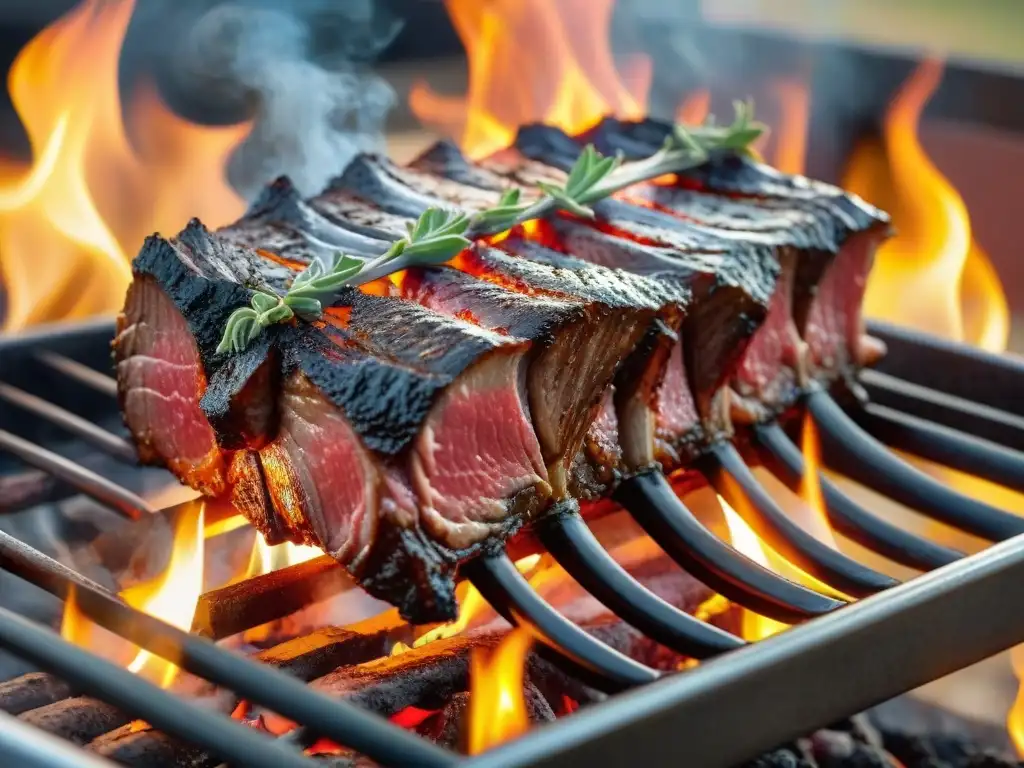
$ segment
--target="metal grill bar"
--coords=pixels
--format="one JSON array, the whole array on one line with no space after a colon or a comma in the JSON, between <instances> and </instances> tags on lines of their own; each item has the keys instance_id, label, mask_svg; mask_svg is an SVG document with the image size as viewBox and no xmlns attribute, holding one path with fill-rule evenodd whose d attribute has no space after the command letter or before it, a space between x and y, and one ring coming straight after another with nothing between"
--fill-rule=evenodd
<instances>
[{"instance_id":1,"label":"metal grill bar","mask_svg":"<svg viewBox=\"0 0 1024 768\"><path fill-rule=\"evenodd\" d=\"M137 462L137 456L134 447L126 440L65 409L59 407L41 398L0 381L0 399L36 415L56 425L96 447L113 457L123 462L133 464Z\"/></svg>"},{"instance_id":2,"label":"metal grill bar","mask_svg":"<svg viewBox=\"0 0 1024 768\"><path fill-rule=\"evenodd\" d=\"M873 371L864 371L861 375L861 381L872 402L892 409L1005 445L1015 450L1024 450L1024 419L1014 413L998 410L976 402L959 398L921 385Z\"/></svg>"},{"instance_id":3,"label":"metal grill bar","mask_svg":"<svg viewBox=\"0 0 1024 768\"><path fill-rule=\"evenodd\" d=\"M294 721L308 726L311 731L357 750L386 765L402 765L412 761L427 768L441 768L452 763L456 757L382 719L312 690L288 675L225 650L204 639L187 633L132 608L107 593L76 585L76 599L81 610L90 619L112 632L200 677L233 690L241 696ZM41 585L59 596L66 593L72 582L63 579L59 564L37 551L34 558L51 560L53 578ZM98 698L116 678L105 679L102 675L88 680L90 692ZM46 669L65 676L60 667L49 664L49 657L38 659L28 656ZM148 720L149 716L140 710L128 710L140 714ZM75 648L88 659L92 655ZM163 727L157 720L149 720L156 726ZM134 679L130 672L119 670Z\"/></svg>"},{"instance_id":4,"label":"metal grill bar","mask_svg":"<svg viewBox=\"0 0 1024 768\"><path fill-rule=\"evenodd\" d=\"M578 514L566 512L551 515L539 523L539 535L546 548L576 581L616 614L652 638L680 653L699 659L709 658L720 653L740 647L745 644L740 638L699 620L667 603L638 582L605 551Z\"/></svg>"},{"instance_id":5,"label":"metal grill bar","mask_svg":"<svg viewBox=\"0 0 1024 768\"><path fill-rule=\"evenodd\" d=\"M878 367L880 371L907 382L914 382L945 393L970 403L981 404L1008 414L1024 413L1024 395L1021 390L1021 382L1024 378L1024 359L1011 355L999 355L962 344L945 340L891 324L872 321L868 323L868 332L884 340L889 351ZM923 372L927 372L927 380L920 380Z\"/></svg>"},{"instance_id":6,"label":"metal grill bar","mask_svg":"<svg viewBox=\"0 0 1024 768\"><path fill-rule=\"evenodd\" d=\"M937 544L899 528L863 509L845 494L828 478L819 472L818 478L829 521L840 533L861 545L901 564L921 570L928 570L951 563L963 556L961 552ZM773 457L772 470L791 488L797 491L805 474L805 466L801 452L777 424L758 426L755 431L757 441Z\"/></svg>"},{"instance_id":7,"label":"metal grill bar","mask_svg":"<svg viewBox=\"0 0 1024 768\"><path fill-rule=\"evenodd\" d=\"M1024 492L1024 454L989 441L883 407L870 404L851 415L868 432L888 445L931 461L969 473L1020 492Z\"/></svg>"},{"instance_id":8,"label":"metal grill bar","mask_svg":"<svg viewBox=\"0 0 1024 768\"><path fill-rule=\"evenodd\" d=\"M611 692L652 682L660 677L660 673L635 661L599 641L562 616L536 593L505 553L494 555L485 555L477 558L467 566L470 580L491 606L513 624L527 627L531 633L558 657L558 661L564 665L568 663L577 676L599 689Z\"/></svg>"},{"instance_id":9,"label":"metal grill bar","mask_svg":"<svg viewBox=\"0 0 1024 768\"><path fill-rule=\"evenodd\" d=\"M57 478L71 485L84 494L109 507L129 519L136 520L145 514L151 514L155 512L142 498L107 479L59 455L4 430L0 430L0 450L8 451L29 465L45 471Z\"/></svg>"},{"instance_id":10,"label":"metal grill bar","mask_svg":"<svg viewBox=\"0 0 1024 768\"><path fill-rule=\"evenodd\" d=\"M1024 612L1006 609L1024 601L1024 537L1017 537L838 611L639 690L627 692L468 761L465 768L563 768L602 765L665 764L679 762L675 744L685 745L687 763L708 768L725 768L743 763L774 747L1012 647L1024 638Z\"/></svg>"},{"instance_id":11,"label":"metal grill bar","mask_svg":"<svg viewBox=\"0 0 1024 768\"><path fill-rule=\"evenodd\" d=\"M116 379L74 360L54 352L43 350L35 354L35 358L55 371L96 391L116 398L118 394Z\"/></svg>"},{"instance_id":12,"label":"metal grill bar","mask_svg":"<svg viewBox=\"0 0 1024 768\"><path fill-rule=\"evenodd\" d=\"M898 458L851 420L827 393L814 391L806 399L811 415L819 429L827 462L845 475L937 520L974 535L996 541L1024 532L1024 520L954 491Z\"/></svg>"},{"instance_id":13,"label":"metal grill bar","mask_svg":"<svg viewBox=\"0 0 1024 768\"><path fill-rule=\"evenodd\" d=\"M790 518L758 481L731 443L719 443L713 447L705 460L710 467L704 473L718 492L727 500L761 539L791 562L818 579L846 594L861 597L895 586L898 582L892 578L874 571L849 558L810 535Z\"/></svg>"},{"instance_id":14,"label":"metal grill bar","mask_svg":"<svg viewBox=\"0 0 1024 768\"><path fill-rule=\"evenodd\" d=\"M143 719L160 729L198 745L225 759L255 768L312 768L317 763L302 756L289 747L216 713L206 712L198 717L194 708L129 671L85 651L43 628L5 609L0 607L0 646L51 671L72 684L79 686L105 701Z\"/></svg>"},{"instance_id":15,"label":"metal grill bar","mask_svg":"<svg viewBox=\"0 0 1024 768\"><path fill-rule=\"evenodd\" d=\"M787 580L747 558L707 530L676 496L671 486L661 473L652 471L634 477L620 484L613 496L634 518L654 541L674 560L701 581L730 600L766 616L792 623L825 613L839 607L842 603Z\"/></svg>"}]
</instances>

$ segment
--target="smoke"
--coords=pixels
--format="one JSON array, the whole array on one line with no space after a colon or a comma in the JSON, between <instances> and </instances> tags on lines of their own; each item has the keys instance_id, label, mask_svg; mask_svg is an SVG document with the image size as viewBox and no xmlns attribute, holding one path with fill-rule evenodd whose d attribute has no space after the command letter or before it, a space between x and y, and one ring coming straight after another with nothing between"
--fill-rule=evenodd
<instances>
[{"instance_id":1,"label":"smoke","mask_svg":"<svg viewBox=\"0 0 1024 768\"><path fill-rule=\"evenodd\" d=\"M255 120L251 135L231 160L228 177L241 195L251 199L265 183L280 175L289 175L303 194L315 194L359 152L382 150L384 122L396 98L390 86L366 67L397 34L402 24L372 0L231 0L227 2L166 0L138 4L131 36L144 41L163 94L177 111L194 120L222 122L247 116Z\"/></svg>"}]
</instances>

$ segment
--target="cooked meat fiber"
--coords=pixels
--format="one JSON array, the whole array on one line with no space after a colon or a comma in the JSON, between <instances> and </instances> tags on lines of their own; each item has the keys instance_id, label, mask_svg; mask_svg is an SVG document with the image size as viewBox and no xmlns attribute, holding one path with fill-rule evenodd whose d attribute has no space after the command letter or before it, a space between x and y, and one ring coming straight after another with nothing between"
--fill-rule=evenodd
<instances>
[{"instance_id":1,"label":"cooked meat fiber","mask_svg":"<svg viewBox=\"0 0 1024 768\"><path fill-rule=\"evenodd\" d=\"M320 195L304 202L285 179L270 186L241 221L212 234L195 221L174 239L150 238L134 263L135 278L119 321L115 350L123 412L145 462L163 464L206 495L228 495L271 543L287 540L316 544L342 562L372 594L394 603L414 622L451 619L457 610L452 577L459 563L496 539L503 539L557 498L604 494L623 475L656 462L679 466L717 436L729 433L727 382L764 414L781 407L803 383L807 369L824 378L843 366L860 310L847 285L870 260L870 242L841 264L830 251L785 240L787 226L818 236L816 228L849 226L845 203L825 206L813 195L795 204L780 191L755 197L741 190L749 181L698 182L671 187L667 198L650 184L598 204L593 222L564 214L465 250L446 267L417 267L360 289L344 290L320 322L275 324L237 355L215 352L229 315L260 289L283 293L300 269L339 250L362 257L379 255L429 206L440 204L472 212L491 206L508 185L562 178L580 144L557 132L544 134L543 151L510 150L482 164L470 165L452 146L440 144L407 169L374 157L360 157ZM601 140L640 143L654 128L637 133L607 122Z\"/></svg>"},{"instance_id":2,"label":"cooked meat fiber","mask_svg":"<svg viewBox=\"0 0 1024 768\"><path fill-rule=\"evenodd\" d=\"M723 386L729 373L735 370L754 331L767 312L780 264L771 247L745 240L742 233L717 234L667 215L618 201L604 201L595 206L597 221L592 223L569 217L554 218L555 244L576 258L637 273L636 277L656 286L681 285L689 292L684 312L669 313L651 328L647 344L649 372L661 372L644 377L631 365L630 381L648 383L646 391L637 392L621 386L618 401L621 438L628 465L638 467L656 460L674 465L694 456L710 439L729 433ZM531 185L538 180L561 181L561 171L508 151L481 166L472 166L449 144L439 144L416 161L411 169L385 169L394 176L402 176L405 182L441 195L445 187L429 177L440 175L452 182L490 192L490 203L509 182ZM499 245L533 260L539 258L540 247L510 238ZM472 197L463 191L458 197L463 204Z\"/></svg>"},{"instance_id":3,"label":"cooked meat fiber","mask_svg":"<svg viewBox=\"0 0 1024 768\"><path fill-rule=\"evenodd\" d=\"M807 346L778 345L780 326L790 321L766 322L762 334L777 337L756 353L764 362L740 371L735 383L742 394L750 395L748 405L770 403L761 376L773 368L782 376L805 384L810 376L828 383L842 376L851 384L855 372L871 354L871 345L865 342L860 307L875 248L889 233L889 216L838 188L802 177L782 174L769 166L736 155L724 155L682 174L675 185L651 184L635 185L620 196L719 231L748 232L794 254L792 262L783 264L790 276L780 282L778 291L792 293L789 303L780 299L772 304L792 318L793 328ZM627 157L645 157L660 147L671 127L655 121L627 123L609 119L578 141L545 126L524 128L516 142L525 155L567 167L582 142L592 141L604 152L622 151ZM783 395L788 388L782 381L774 387ZM786 359L799 352L796 368ZM777 402L784 407L792 398L784 396Z\"/></svg>"},{"instance_id":4,"label":"cooked meat fiber","mask_svg":"<svg viewBox=\"0 0 1024 768\"><path fill-rule=\"evenodd\" d=\"M556 495L579 494L579 473L569 473L581 445L594 446L595 440L585 440L586 430L597 416L604 395L623 359L638 345L662 305L647 286L640 291L632 278L590 270L589 289L575 291L568 275L541 263L499 257L494 250L478 246L462 256L464 274L449 269L409 270L393 292L449 314L516 335L525 334L534 342L534 355L527 374L527 389L531 411ZM389 185L367 185L350 170L310 204L334 223L395 238L405 231L406 224L430 205L441 201L431 198L417 199L411 189L406 196L396 181L381 176ZM554 297L582 309L579 318L551 333L537 326L537 317L524 322L521 312L535 313L534 303L541 316ZM590 457L601 464L590 477L611 479L618 467L607 467L608 452ZM355 163L368 168L371 161L363 157Z\"/></svg>"},{"instance_id":5,"label":"cooked meat fiber","mask_svg":"<svg viewBox=\"0 0 1024 768\"><path fill-rule=\"evenodd\" d=\"M324 326L302 324L269 327L245 352L237 356L217 355L215 348L230 311L248 302L250 284L283 290L292 269L208 232L195 222L173 241L151 237L134 264L136 276L120 321L115 346L125 418L149 462L167 464L185 481L215 496L229 488L245 513L274 541L286 539L315 543L339 559L373 592L401 606L411 617L451 617L456 609L450 578L456 563L490 536L503 536L548 495L546 471L521 388L529 343L436 313L411 302L352 291L341 297ZM259 416L277 427L240 445L236 431L225 436L232 449L219 445L217 427L231 408L240 409L239 397L247 403L265 402L274 413Z\"/></svg>"}]
</instances>

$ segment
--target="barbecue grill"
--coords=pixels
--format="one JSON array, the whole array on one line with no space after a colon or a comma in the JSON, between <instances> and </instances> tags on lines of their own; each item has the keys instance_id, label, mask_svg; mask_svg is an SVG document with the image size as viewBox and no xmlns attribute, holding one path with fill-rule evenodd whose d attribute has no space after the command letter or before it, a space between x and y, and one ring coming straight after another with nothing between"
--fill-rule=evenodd
<instances>
[{"instance_id":1,"label":"barbecue grill","mask_svg":"<svg viewBox=\"0 0 1024 768\"><path fill-rule=\"evenodd\" d=\"M1019 490L1024 484L1024 424L1018 415L1024 364L883 324L869 328L890 347L881 364L861 377L869 401L839 405L824 391L810 393L803 403L820 430L826 464L931 518L997 543L969 557L892 525L858 504L822 475L822 492L831 524L846 536L883 556L928 573L901 584L824 547L791 524L748 467L759 460L792 487L804 473L803 457L780 425L760 425L738 443L717 446L699 467L718 491L742 499L748 522L759 535L825 584L862 599L851 605L787 581L741 556L702 526L660 474L651 473L623 483L615 497L672 559L735 603L800 626L752 645L663 601L623 570L595 539L575 508L562 506L539 523L538 536L550 553L582 586L624 620L667 647L705 661L695 668L668 677L610 648L566 619L534 591L503 551L480 556L464 570L497 611L535 634L544 655L585 683L617 695L473 759L463 758L352 704L328 697L283 672L210 642L295 609L284 594L246 625L207 615L198 635L184 632L129 607L108 589L1 532L0 567L64 599L72 592L82 612L97 624L206 680L297 723L299 727L272 741L227 716L197 713L194 705L60 638L44 627L0 608L0 646L66 683L57 693L91 696L232 764L257 766L316 765L301 749L321 737L345 745L385 765L578 765L622 761L659 765L677 761L671 745L683 745L691 765L730 766L1024 641L1024 616L1014 609L1024 590L1024 520L959 494L901 460L890 447L946 463ZM65 457L97 450L130 464L134 453L112 425L118 423L114 380L107 375L112 324L101 322L5 338L0 349L0 451L19 461L0 465L0 478L8 488L27 487L21 506L69 493L83 493L131 519L160 514L134 493ZM0 715L0 746L28 766L105 765L105 760L7 715ZM296 566L306 580L338 579L341 570L321 560ZM49 475L57 484L28 482Z\"/></svg>"}]
</instances>

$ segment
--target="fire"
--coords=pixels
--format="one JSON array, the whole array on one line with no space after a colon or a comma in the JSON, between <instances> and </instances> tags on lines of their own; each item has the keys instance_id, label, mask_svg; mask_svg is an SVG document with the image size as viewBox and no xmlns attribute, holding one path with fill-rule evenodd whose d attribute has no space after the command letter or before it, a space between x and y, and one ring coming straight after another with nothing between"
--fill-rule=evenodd
<instances>
[{"instance_id":1,"label":"fire","mask_svg":"<svg viewBox=\"0 0 1024 768\"><path fill-rule=\"evenodd\" d=\"M985 252L973 241L970 218L962 197L930 160L919 140L918 129L922 111L942 80L943 63L930 59L922 62L894 99L885 120L883 141L862 142L852 156L843 185L890 212L898 234L880 248L867 287L864 310L868 316L903 324L950 339L969 342L994 352L1005 350L1009 329L1009 315L1005 295ZM972 310L969 318L964 315L967 304Z\"/></svg>"},{"instance_id":2,"label":"fire","mask_svg":"<svg viewBox=\"0 0 1024 768\"><path fill-rule=\"evenodd\" d=\"M772 568L765 548L757 536L725 499L719 495L718 499L724 514L731 542L734 548L765 568ZM788 625L755 613L747 608L743 610L741 636L750 641L765 639L785 629Z\"/></svg>"},{"instance_id":3,"label":"fire","mask_svg":"<svg viewBox=\"0 0 1024 768\"><path fill-rule=\"evenodd\" d=\"M204 563L204 503L199 502L188 505L179 515L176 525L173 550L169 564L163 573L154 580L137 585L121 593L122 598L133 607L183 630L190 628L203 587ZM164 687L169 686L177 674L177 666L142 649L128 667L130 671L140 674Z\"/></svg>"},{"instance_id":4,"label":"fire","mask_svg":"<svg viewBox=\"0 0 1024 768\"><path fill-rule=\"evenodd\" d=\"M316 547L307 545L299 545L288 542L273 546L268 545L261 533L255 531L254 542L247 570L243 578L251 578L305 562L323 554L322 550Z\"/></svg>"},{"instance_id":5,"label":"fire","mask_svg":"<svg viewBox=\"0 0 1024 768\"><path fill-rule=\"evenodd\" d=\"M171 114L151 88L141 90L128 106L128 126L124 124L118 84L118 62L126 28L133 10L133 0L88 0L39 34L19 53L8 75L8 89L31 145L33 161L29 166L9 160L0 161L0 276L7 297L3 329L12 331L34 323L112 313L120 309L130 277L129 257L152 230L176 233L191 216L199 216L212 225L224 224L240 215L245 205L224 180L224 167L229 154L247 135L250 125L210 128L191 124Z\"/></svg>"},{"instance_id":6,"label":"fire","mask_svg":"<svg viewBox=\"0 0 1024 768\"><path fill-rule=\"evenodd\" d=\"M203 588L204 570L204 540L205 502L196 501L183 506L175 517L173 544L169 561L163 572L154 579L133 586L121 592L120 597L132 607L181 629L189 630ZM72 589L65 601L60 635L68 641L101 653L108 649L108 642L117 643L111 636L104 636L80 610L75 593ZM140 650L126 666L132 671L163 687L170 686L177 674L176 665L144 650Z\"/></svg>"},{"instance_id":7,"label":"fire","mask_svg":"<svg viewBox=\"0 0 1024 768\"><path fill-rule=\"evenodd\" d=\"M415 84L410 94L410 107L421 121L450 137L457 137L464 152L477 159L510 145L519 126L535 122L549 123L572 133L584 130L608 115L634 120L646 115L646 96L651 80L651 64L647 58L634 58L623 72L617 70L608 42L614 0L446 0L446 8L467 51L469 73L468 94L456 98L436 94L423 81Z\"/></svg>"},{"instance_id":8,"label":"fire","mask_svg":"<svg viewBox=\"0 0 1024 768\"><path fill-rule=\"evenodd\" d=\"M516 629L507 635L493 652L476 649L471 658L468 750L471 755L475 755L523 733L528 728L529 723L523 691L525 659L532 642L530 634L525 629Z\"/></svg>"},{"instance_id":9,"label":"fire","mask_svg":"<svg viewBox=\"0 0 1024 768\"><path fill-rule=\"evenodd\" d=\"M806 530L821 541L838 550L838 546L826 516L818 475L820 464L820 447L814 421L805 415L802 425L802 445L805 467L799 494L800 508L786 510L802 521ZM800 583L822 593L846 599L844 595L824 584L792 564L762 542L733 507L719 495L719 502L723 510L732 546L759 564L794 582ZM747 610L743 610L742 633L747 640L760 640L775 634L789 626Z\"/></svg>"}]
</instances>

